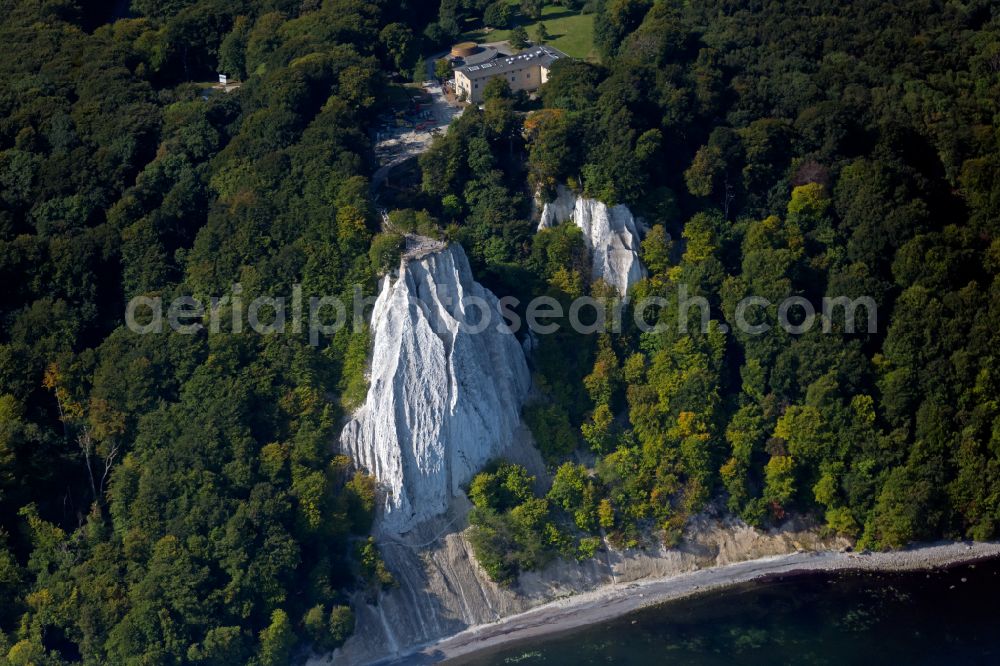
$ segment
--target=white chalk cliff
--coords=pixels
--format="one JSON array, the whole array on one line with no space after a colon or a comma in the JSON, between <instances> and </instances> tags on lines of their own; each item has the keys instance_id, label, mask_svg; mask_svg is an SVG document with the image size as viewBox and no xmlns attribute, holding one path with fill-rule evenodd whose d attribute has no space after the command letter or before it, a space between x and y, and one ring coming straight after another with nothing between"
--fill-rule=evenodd
<instances>
[{"instance_id":1,"label":"white chalk cliff","mask_svg":"<svg viewBox=\"0 0 1000 666\"><path fill-rule=\"evenodd\" d=\"M451 501L487 461L502 454L511 443L520 422L520 407L531 385L523 352L514 335L504 328L498 313L497 298L474 280L464 251L456 244L403 258L397 277L385 277L372 314L373 347L367 400L345 427L340 438L341 449L378 479L381 492L378 531L398 535L446 511ZM492 309L491 322L479 333L482 313L469 297L481 299Z\"/></svg>"},{"instance_id":2,"label":"white chalk cliff","mask_svg":"<svg viewBox=\"0 0 1000 666\"><path fill-rule=\"evenodd\" d=\"M637 222L628 207L622 204L610 207L599 201L578 196L568 188L559 185L555 200L544 205L538 230L550 228L570 220L582 230L585 242L592 258L592 278L603 279L625 297L630 286L645 277L646 272L638 256L640 238Z\"/></svg>"}]
</instances>

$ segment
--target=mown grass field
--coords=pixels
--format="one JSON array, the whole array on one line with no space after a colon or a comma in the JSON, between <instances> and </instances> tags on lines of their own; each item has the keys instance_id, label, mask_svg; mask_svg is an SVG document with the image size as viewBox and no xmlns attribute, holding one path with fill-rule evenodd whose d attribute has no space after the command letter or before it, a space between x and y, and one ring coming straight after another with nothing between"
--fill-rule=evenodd
<instances>
[{"instance_id":1,"label":"mown grass field","mask_svg":"<svg viewBox=\"0 0 1000 666\"><path fill-rule=\"evenodd\" d=\"M546 43L573 57L584 59L597 57L593 44L594 14L581 14L556 5L548 5L543 8L541 21L545 26L551 38ZM462 37L463 40L472 40L480 43L508 40L511 30L489 30L480 28L466 32ZM513 22L524 26L530 39L534 42L536 21L523 17L518 13Z\"/></svg>"}]
</instances>

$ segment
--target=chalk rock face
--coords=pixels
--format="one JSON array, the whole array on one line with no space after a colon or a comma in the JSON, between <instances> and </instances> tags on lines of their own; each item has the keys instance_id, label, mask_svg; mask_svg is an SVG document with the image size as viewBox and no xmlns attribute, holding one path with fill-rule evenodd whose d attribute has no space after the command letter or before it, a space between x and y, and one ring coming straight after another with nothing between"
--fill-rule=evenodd
<instances>
[{"instance_id":1,"label":"chalk rock face","mask_svg":"<svg viewBox=\"0 0 1000 666\"><path fill-rule=\"evenodd\" d=\"M544 204L538 230L552 227L570 220L581 229L592 258L592 278L602 279L625 296L630 286L647 275L638 255L640 238L637 223L627 206L620 204L609 208L606 204L596 200L579 197L566 187L559 185L555 201Z\"/></svg>"},{"instance_id":2,"label":"chalk rock face","mask_svg":"<svg viewBox=\"0 0 1000 666\"><path fill-rule=\"evenodd\" d=\"M341 432L341 449L377 478L381 488L379 531L400 534L445 511L451 500L488 460L501 454L511 441L520 421L520 406L530 387L530 378L521 346L501 322L496 296L473 280L466 254L457 244L425 254L403 258L398 278L385 277L372 314L373 346L369 388L365 403ZM484 327L481 310L472 300L477 298L491 307L490 324Z\"/></svg>"}]
</instances>

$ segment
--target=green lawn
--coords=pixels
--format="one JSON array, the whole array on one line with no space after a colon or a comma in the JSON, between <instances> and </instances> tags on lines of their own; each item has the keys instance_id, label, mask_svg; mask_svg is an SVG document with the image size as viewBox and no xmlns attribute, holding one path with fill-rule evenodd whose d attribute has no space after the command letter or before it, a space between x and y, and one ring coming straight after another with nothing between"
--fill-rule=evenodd
<instances>
[{"instance_id":1,"label":"green lawn","mask_svg":"<svg viewBox=\"0 0 1000 666\"><path fill-rule=\"evenodd\" d=\"M546 43L573 57L582 59L596 58L596 52L593 46L593 36L594 14L578 14L558 5L548 5L543 8L541 20L545 25L550 37ZM470 40L482 43L507 40L510 35L510 30L493 30L488 32L484 29L470 30L462 36L460 40ZM518 14L513 21L525 27L531 40L535 38L535 22Z\"/></svg>"}]
</instances>

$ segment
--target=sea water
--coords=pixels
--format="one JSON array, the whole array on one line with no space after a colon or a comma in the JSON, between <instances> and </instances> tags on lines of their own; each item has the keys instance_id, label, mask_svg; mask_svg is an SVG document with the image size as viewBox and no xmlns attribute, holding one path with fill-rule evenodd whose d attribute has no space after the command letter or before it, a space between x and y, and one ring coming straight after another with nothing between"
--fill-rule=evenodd
<instances>
[{"instance_id":1,"label":"sea water","mask_svg":"<svg viewBox=\"0 0 1000 666\"><path fill-rule=\"evenodd\" d=\"M449 663L488 666L510 665L682 664L686 666L808 664L842 666L846 664L939 665L1000 664L1000 559L942 569L904 573L832 572L782 575L645 609L614 620L456 660Z\"/></svg>"}]
</instances>

